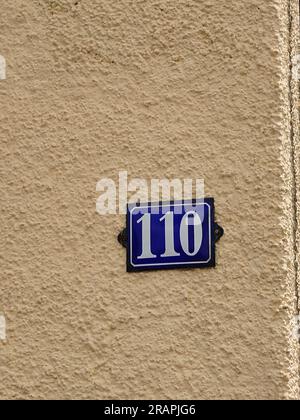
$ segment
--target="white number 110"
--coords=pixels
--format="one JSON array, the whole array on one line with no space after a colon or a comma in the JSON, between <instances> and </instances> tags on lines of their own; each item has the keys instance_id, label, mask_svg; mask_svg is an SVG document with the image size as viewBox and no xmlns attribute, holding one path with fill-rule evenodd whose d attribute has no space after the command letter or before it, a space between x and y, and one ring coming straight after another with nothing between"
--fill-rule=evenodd
<instances>
[{"instance_id":1,"label":"white number 110","mask_svg":"<svg viewBox=\"0 0 300 420\"><path fill-rule=\"evenodd\" d=\"M180 229L180 240L182 248L185 254L192 257L198 254L201 247L203 238L203 232L201 220L199 214L194 211L190 211L185 214L181 222ZM176 252L174 241L174 212L167 212L160 220L161 222L165 221L165 251L160 257L173 257L180 256L180 253ZM151 214L149 213L141 217L137 222L138 224L142 223L142 253L137 259L153 259L159 257L153 254L151 248ZM193 225L194 229L194 241L193 252L190 251L189 244L189 225ZM193 224L191 221L193 218Z\"/></svg>"}]
</instances>

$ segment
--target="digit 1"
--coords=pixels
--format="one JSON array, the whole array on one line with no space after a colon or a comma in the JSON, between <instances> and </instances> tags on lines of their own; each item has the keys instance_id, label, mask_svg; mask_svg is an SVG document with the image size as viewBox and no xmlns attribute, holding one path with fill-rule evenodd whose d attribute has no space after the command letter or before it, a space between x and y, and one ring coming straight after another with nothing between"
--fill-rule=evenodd
<instances>
[{"instance_id":1,"label":"digit 1","mask_svg":"<svg viewBox=\"0 0 300 420\"><path fill-rule=\"evenodd\" d=\"M174 213L172 212L168 212L159 220L162 221L160 222L165 221L165 240L166 248L165 253L160 256L162 257L173 257L180 256L180 254L175 251L174 238Z\"/></svg>"},{"instance_id":2,"label":"digit 1","mask_svg":"<svg viewBox=\"0 0 300 420\"><path fill-rule=\"evenodd\" d=\"M137 221L138 224L142 223L142 254L138 257L136 258L141 259L149 259L158 258L151 251L151 214L147 213L149 214L146 214Z\"/></svg>"}]
</instances>

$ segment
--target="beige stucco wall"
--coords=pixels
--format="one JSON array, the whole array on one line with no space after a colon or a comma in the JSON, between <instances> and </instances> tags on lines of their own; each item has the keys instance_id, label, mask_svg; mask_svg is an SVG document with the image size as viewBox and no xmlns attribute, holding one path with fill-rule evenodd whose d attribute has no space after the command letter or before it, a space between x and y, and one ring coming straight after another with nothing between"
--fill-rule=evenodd
<instances>
[{"instance_id":1,"label":"beige stucco wall","mask_svg":"<svg viewBox=\"0 0 300 420\"><path fill-rule=\"evenodd\" d=\"M7 0L1 10L0 54L7 60L7 79L0 81L0 127L1 243L0 312L7 322L7 339L0 341L0 398L279 398L297 398L299 394L298 344L292 333L292 323L296 314L296 201L299 154L295 81L291 80L291 55L295 49L297 26L297 0L136 0ZM204 178L207 196L215 196L218 220L227 233L218 245L217 269L126 274L125 252L115 239L125 222L123 216L102 217L95 212L96 182L103 177L117 178L119 170L127 170L130 178Z\"/></svg>"}]
</instances>

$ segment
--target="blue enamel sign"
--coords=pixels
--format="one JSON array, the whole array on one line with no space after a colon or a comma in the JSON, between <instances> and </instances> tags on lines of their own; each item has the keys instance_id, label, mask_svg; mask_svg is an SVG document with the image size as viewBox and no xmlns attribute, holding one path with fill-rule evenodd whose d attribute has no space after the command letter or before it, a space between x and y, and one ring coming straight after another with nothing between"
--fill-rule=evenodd
<instances>
[{"instance_id":1,"label":"blue enamel sign","mask_svg":"<svg viewBox=\"0 0 300 420\"><path fill-rule=\"evenodd\" d=\"M206 199L198 200L153 204L155 203L132 205L128 205L127 222L127 268L128 272L137 271L183 268L215 267L215 242L222 236L223 230L214 222L214 201L211 197Z\"/></svg>"}]
</instances>

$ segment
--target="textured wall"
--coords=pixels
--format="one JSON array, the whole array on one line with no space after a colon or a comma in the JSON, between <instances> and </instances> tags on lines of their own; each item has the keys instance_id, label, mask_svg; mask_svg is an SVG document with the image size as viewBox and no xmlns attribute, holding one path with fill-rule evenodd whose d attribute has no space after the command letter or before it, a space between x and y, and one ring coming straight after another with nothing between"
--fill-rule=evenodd
<instances>
[{"instance_id":1,"label":"textured wall","mask_svg":"<svg viewBox=\"0 0 300 420\"><path fill-rule=\"evenodd\" d=\"M298 394L298 366L297 341L291 337L291 323L296 312L295 251L296 224L295 211L296 181L294 174L298 162L295 152L297 117L294 111L294 127L291 131L291 88L290 77L291 25L290 0L118 0L7 0L1 11L0 53L7 59L7 81L0 81L1 174L0 251L0 315L5 315L8 339L0 342L0 398L296 398ZM218 246L218 265L216 269L135 274L125 273L125 252L115 239L124 224L124 216L101 217L95 213L96 183L103 176L117 178L119 170L128 170L130 177L205 178L207 195L216 197L217 217L227 233Z\"/></svg>"}]
</instances>

